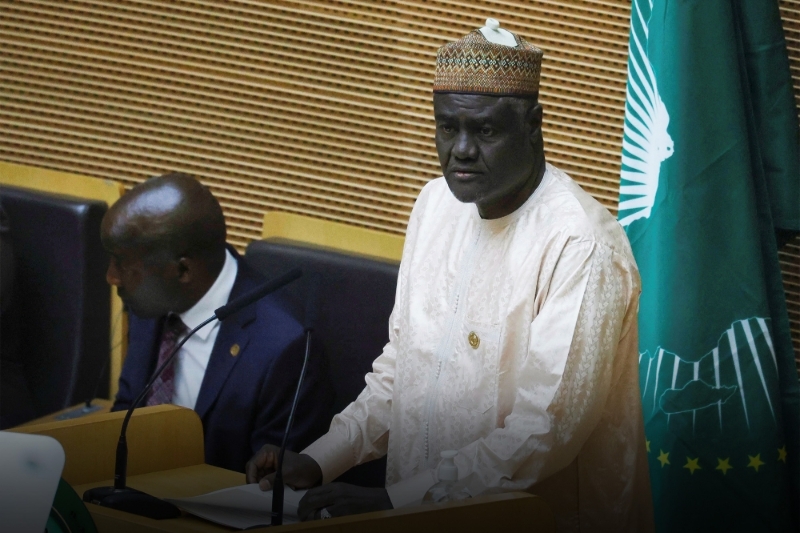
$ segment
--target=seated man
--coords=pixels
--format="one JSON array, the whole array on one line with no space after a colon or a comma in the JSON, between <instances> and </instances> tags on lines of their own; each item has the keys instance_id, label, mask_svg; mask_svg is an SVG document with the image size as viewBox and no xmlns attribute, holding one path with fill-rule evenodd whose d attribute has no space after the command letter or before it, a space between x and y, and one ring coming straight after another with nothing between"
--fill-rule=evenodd
<instances>
[{"instance_id":1,"label":"seated man","mask_svg":"<svg viewBox=\"0 0 800 533\"><path fill-rule=\"evenodd\" d=\"M102 243L112 256L106 278L117 290L129 311L129 342L114 409L127 409L180 338L230 300L253 289L264 282L226 242L226 225L221 207L210 191L188 175L168 174L137 185L109 209L101 224ZM241 472L248 458L265 443L280 444L302 365L305 346L304 328L284 309L276 298L269 296L233 314L223 322L214 321L190 338L158 379L144 404L172 403L196 410L204 426L206 463ZM323 433L327 426L332 389L324 378L320 357L311 356L288 446L298 450Z\"/></svg>"},{"instance_id":2,"label":"seated man","mask_svg":"<svg viewBox=\"0 0 800 533\"><path fill-rule=\"evenodd\" d=\"M652 511L638 382L637 313L640 279L625 233L611 214L563 172L544 162L541 107L537 100L542 52L512 33L485 27L439 49L433 95L437 149L444 176L427 184L418 196L408 226L388 344L374 363L361 396L333 419L329 432L299 454L287 454L283 470L286 483L299 489L328 483L353 465L387 455L386 490L331 484L309 490L298 511L306 519L397 507L417 503L434 483L442 450L457 450L458 483L453 487L453 497L472 496L499 491L532 491L549 501L562 531L646 531L652 529ZM248 480L271 486L277 449L267 445L247 465Z\"/></svg>"}]
</instances>

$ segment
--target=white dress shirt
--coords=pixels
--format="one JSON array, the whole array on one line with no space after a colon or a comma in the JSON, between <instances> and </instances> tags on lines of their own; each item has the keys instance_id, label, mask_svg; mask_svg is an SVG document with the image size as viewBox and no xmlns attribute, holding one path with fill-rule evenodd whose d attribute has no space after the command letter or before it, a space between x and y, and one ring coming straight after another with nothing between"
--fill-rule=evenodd
<instances>
[{"instance_id":1,"label":"white dress shirt","mask_svg":"<svg viewBox=\"0 0 800 533\"><path fill-rule=\"evenodd\" d=\"M175 388L172 403L181 406L194 409L220 326L220 321L215 321L200 330L183 345L176 358L175 377ZM213 315L215 310L228 302L238 271L238 261L226 250L225 262L221 271L214 283L200 300L192 307L179 316L190 331L203 321Z\"/></svg>"},{"instance_id":2,"label":"white dress shirt","mask_svg":"<svg viewBox=\"0 0 800 533\"><path fill-rule=\"evenodd\" d=\"M389 331L389 341L366 378L366 387L357 399L333 420L329 432L303 451L319 463L326 483L353 466L388 453L386 485L394 507L417 503L435 480L442 450L458 450L455 462L470 495L501 491L531 490L545 497L554 509L561 530L646 531L652 529L650 495L638 378L637 314L640 279L625 233L611 215L564 173L549 165L541 183L526 203L510 215L494 220L481 220L475 205L456 201L442 177L427 184L417 199L408 226Z\"/></svg>"}]
</instances>

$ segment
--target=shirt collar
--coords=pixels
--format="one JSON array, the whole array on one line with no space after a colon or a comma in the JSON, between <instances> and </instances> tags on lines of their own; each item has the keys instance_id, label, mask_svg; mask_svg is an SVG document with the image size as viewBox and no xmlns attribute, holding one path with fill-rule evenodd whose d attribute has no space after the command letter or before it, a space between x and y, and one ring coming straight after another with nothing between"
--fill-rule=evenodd
<instances>
[{"instance_id":1,"label":"shirt collar","mask_svg":"<svg viewBox=\"0 0 800 533\"><path fill-rule=\"evenodd\" d=\"M216 309L227 303L238 272L238 262L226 248L225 262L216 280L201 299L192 307L180 315L181 320L191 330L213 314ZM213 327L204 327L195 334L202 339L206 340Z\"/></svg>"}]
</instances>

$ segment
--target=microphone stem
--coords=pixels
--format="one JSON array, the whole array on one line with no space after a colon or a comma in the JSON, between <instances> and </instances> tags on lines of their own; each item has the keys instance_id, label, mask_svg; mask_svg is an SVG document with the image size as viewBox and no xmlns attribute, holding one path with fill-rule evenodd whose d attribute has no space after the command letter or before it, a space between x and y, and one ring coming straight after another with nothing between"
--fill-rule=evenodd
<instances>
[{"instance_id":1,"label":"microphone stem","mask_svg":"<svg viewBox=\"0 0 800 533\"><path fill-rule=\"evenodd\" d=\"M295 413L311 350L311 335L312 329L306 328L306 344L304 358L300 376L294 397L282 443L278 458L278 463L276 468L275 485L273 488L273 507L271 525L282 525L283 519L283 504L284 488L282 470L283 461L288 438L292 426Z\"/></svg>"},{"instance_id":2,"label":"microphone stem","mask_svg":"<svg viewBox=\"0 0 800 533\"><path fill-rule=\"evenodd\" d=\"M131 404L124 418L116 452L116 458L114 482L115 489L124 489L126 486L127 464L127 458L128 452L127 448L126 433L129 422L133 412L150 390L153 384L163 371L172 361L180 349L190 337L202 328L211 322L217 319L216 314L204 321L189 332L175 347L165 360L163 364L156 370L141 392Z\"/></svg>"}]
</instances>

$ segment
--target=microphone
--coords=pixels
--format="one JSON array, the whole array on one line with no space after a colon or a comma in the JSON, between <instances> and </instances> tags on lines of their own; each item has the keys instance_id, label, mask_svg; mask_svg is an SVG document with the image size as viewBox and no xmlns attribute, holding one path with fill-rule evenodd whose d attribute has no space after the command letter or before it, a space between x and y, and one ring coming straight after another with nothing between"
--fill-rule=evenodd
<instances>
[{"instance_id":1,"label":"microphone","mask_svg":"<svg viewBox=\"0 0 800 533\"><path fill-rule=\"evenodd\" d=\"M282 468L287 441L293 422L295 412L297 405L311 350L311 333L315 328L318 315L318 300L320 280L318 274L309 275L306 293L304 327L306 335L306 343L304 359L297 387L290 412L278 457L278 461L274 480L272 506L271 525L276 526L282 525L284 510L284 484L282 472Z\"/></svg>"},{"instance_id":2,"label":"microphone","mask_svg":"<svg viewBox=\"0 0 800 533\"><path fill-rule=\"evenodd\" d=\"M224 320L239 310L262 298L268 294L301 277L303 272L298 268L294 268L288 272L276 278L265 283L261 286L237 298L225 305L215 310L214 316L220 320Z\"/></svg>"},{"instance_id":3,"label":"microphone","mask_svg":"<svg viewBox=\"0 0 800 533\"><path fill-rule=\"evenodd\" d=\"M180 341L156 370L141 392L131 404L124 418L116 452L114 487L97 487L86 491L83 496L83 501L155 519L166 519L180 517L180 510L173 504L126 486L128 450L126 436L127 427L133 412L140 402L146 397L156 380L169 365L185 342L198 331L215 320L224 320L241 309L302 276L302 270L295 268L287 273L264 284L217 309L213 315L194 328Z\"/></svg>"}]
</instances>

